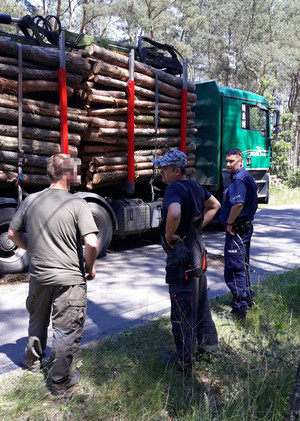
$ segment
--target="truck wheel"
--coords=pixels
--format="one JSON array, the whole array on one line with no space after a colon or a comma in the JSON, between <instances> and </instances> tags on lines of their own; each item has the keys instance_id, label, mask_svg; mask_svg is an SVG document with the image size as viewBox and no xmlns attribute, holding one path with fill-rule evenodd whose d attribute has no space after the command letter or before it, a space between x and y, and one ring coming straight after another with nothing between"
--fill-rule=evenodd
<instances>
[{"instance_id":1,"label":"truck wheel","mask_svg":"<svg viewBox=\"0 0 300 421\"><path fill-rule=\"evenodd\" d=\"M1 207L0 212L0 275L5 274L18 273L22 272L26 270L28 266L28 258L27 253L25 250L15 246L8 238L8 231L9 225L16 211L16 207Z\"/></svg>"},{"instance_id":2,"label":"truck wheel","mask_svg":"<svg viewBox=\"0 0 300 421\"><path fill-rule=\"evenodd\" d=\"M98 240L98 257L104 254L106 250L110 244L112 239L113 229L111 217L104 207L101 206L96 203L92 202L88 202L88 204L93 216L99 232L97 236Z\"/></svg>"}]
</instances>

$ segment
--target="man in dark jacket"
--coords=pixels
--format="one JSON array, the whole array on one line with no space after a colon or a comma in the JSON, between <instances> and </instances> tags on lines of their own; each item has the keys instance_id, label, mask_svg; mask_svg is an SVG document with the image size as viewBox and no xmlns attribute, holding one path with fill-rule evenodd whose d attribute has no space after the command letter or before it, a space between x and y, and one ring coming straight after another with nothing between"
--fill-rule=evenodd
<instances>
[{"instance_id":1,"label":"man in dark jacket","mask_svg":"<svg viewBox=\"0 0 300 421\"><path fill-rule=\"evenodd\" d=\"M243 156L240 149L233 149L226 152L226 170L230 175L231 183L225 193L225 198L221 210L220 221L226 225L226 234L224 254L225 262L225 268L224 273L225 281L233 296L232 304L232 314L245 319L247 308L252 306L253 293L251 289L251 283L249 269L250 245L253 228L252 222L257 209L258 202L257 191L257 186L252 176L243 166Z\"/></svg>"},{"instance_id":2,"label":"man in dark jacket","mask_svg":"<svg viewBox=\"0 0 300 421\"><path fill-rule=\"evenodd\" d=\"M169 291L171 303L171 316L172 330L176 348L176 359L183 369L190 368L194 362L196 350L207 353L218 348L218 338L216 328L211 315L207 293L206 264L206 255L204 242L202 236L202 227L212 220L220 206L218 201L198 183L186 177L187 157L182 151L171 150L160 159L156 159L152 162L161 168L162 181L167 184L162 210L162 222L160 228L162 245L167 255L166 264L166 282L169 286Z\"/></svg>"}]
</instances>

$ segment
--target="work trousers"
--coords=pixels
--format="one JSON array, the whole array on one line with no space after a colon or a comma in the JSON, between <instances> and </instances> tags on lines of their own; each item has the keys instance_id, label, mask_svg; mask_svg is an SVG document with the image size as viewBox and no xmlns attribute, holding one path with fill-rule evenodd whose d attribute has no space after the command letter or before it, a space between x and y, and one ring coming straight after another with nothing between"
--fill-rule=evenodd
<instances>
[{"instance_id":1,"label":"work trousers","mask_svg":"<svg viewBox=\"0 0 300 421\"><path fill-rule=\"evenodd\" d=\"M29 337L35 336L39 338L43 353L47 342L47 332L51 316L53 331L53 339L50 357L51 367L49 374L51 382L60 383L70 380L72 373L71 365L73 357L79 346L82 335L86 315L87 295L86 284L68 286L56 285L52 285L46 286L35 283L30 283L29 292L26 303L26 307L29 314L29 327L28 331Z\"/></svg>"},{"instance_id":2,"label":"work trousers","mask_svg":"<svg viewBox=\"0 0 300 421\"><path fill-rule=\"evenodd\" d=\"M207 292L207 283L206 272L199 277L194 278L183 284L177 284L169 285L169 291L171 303L171 315L172 331L175 343L177 356L183 366L190 366L195 360L195 354L197 350L202 351L206 351L217 348L218 344L218 337L216 328L210 310Z\"/></svg>"},{"instance_id":3,"label":"work trousers","mask_svg":"<svg viewBox=\"0 0 300 421\"><path fill-rule=\"evenodd\" d=\"M224 256L225 262L224 275L225 281L233 296L232 304L232 312L238 315L244 316L248 307L252 306L253 293L251 289L251 283L249 266L250 256L250 246L253 229L252 223L248 233L238 234L233 236L227 232L225 241Z\"/></svg>"}]
</instances>

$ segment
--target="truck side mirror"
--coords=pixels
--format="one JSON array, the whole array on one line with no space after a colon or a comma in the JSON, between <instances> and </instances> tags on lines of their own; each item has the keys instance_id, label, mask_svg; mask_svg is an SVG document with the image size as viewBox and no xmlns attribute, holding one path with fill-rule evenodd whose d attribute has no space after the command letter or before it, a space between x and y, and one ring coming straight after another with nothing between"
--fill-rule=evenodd
<instances>
[{"instance_id":1,"label":"truck side mirror","mask_svg":"<svg viewBox=\"0 0 300 421\"><path fill-rule=\"evenodd\" d=\"M279 132L279 127L280 115L280 111L277 109L273 111L273 116L272 120L273 132L274 134L278 134Z\"/></svg>"}]
</instances>

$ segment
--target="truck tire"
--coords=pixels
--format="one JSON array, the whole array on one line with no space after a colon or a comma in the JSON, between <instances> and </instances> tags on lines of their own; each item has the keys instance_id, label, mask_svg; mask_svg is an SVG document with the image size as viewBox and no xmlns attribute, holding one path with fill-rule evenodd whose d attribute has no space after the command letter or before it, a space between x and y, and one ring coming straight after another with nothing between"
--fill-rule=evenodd
<instances>
[{"instance_id":1,"label":"truck tire","mask_svg":"<svg viewBox=\"0 0 300 421\"><path fill-rule=\"evenodd\" d=\"M13 206L4 206L0 208L0 275L7 274L24 272L28 267L28 256L25 250L15 246L8 238L8 231L9 225L17 209Z\"/></svg>"},{"instance_id":2,"label":"truck tire","mask_svg":"<svg viewBox=\"0 0 300 421\"><path fill-rule=\"evenodd\" d=\"M96 203L92 202L88 202L88 204L93 216L99 232L97 236L98 240L98 257L104 254L111 242L113 233L113 227L111 218L109 214L106 209L102 206Z\"/></svg>"}]
</instances>

